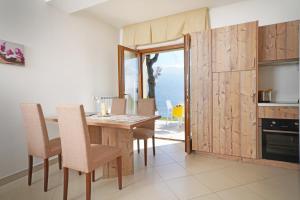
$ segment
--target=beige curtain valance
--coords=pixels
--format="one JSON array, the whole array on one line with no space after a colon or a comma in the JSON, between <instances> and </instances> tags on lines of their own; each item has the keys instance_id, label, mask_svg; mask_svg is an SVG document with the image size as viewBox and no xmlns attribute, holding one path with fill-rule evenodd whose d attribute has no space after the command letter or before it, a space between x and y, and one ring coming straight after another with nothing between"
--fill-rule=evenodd
<instances>
[{"instance_id":1,"label":"beige curtain valance","mask_svg":"<svg viewBox=\"0 0 300 200\"><path fill-rule=\"evenodd\" d=\"M194 10L181 13L161 18L136 24L131 25L123 27L123 45L128 46L133 46L164 42L174 40L179 38L188 33L197 32L205 30L209 28L208 8L203 8Z\"/></svg>"}]
</instances>

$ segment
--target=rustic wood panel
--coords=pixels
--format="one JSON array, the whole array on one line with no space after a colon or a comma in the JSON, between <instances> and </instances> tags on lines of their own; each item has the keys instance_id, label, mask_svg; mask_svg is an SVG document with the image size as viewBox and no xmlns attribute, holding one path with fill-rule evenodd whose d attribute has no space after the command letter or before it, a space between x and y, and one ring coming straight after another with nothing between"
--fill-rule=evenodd
<instances>
[{"instance_id":1,"label":"rustic wood panel","mask_svg":"<svg viewBox=\"0 0 300 200\"><path fill-rule=\"evenodd\" d=\"M213 72L219 72L234 71L255 69L256 65L257 47L257 21L248 23L230 26L214 29L212 31L212 64Z\"/></svg>"},{"instance_id":2,"label":"rustic wood panel","mask_svg":"<svg viewBox=\"0 0 300 200\"><path fill-rule=\"evenodd\" d=\"M257 56L257 50L258 34L257 36L258 30L258 23L256 22L252 22L250 23L239 24L238 27L238 40L237 38L238 44L238 65L236 66L232 66L232 71L239 70L247 70L254 69L256 68Z\"/></svg>"},{"instance_id":3,"label":"rustic wood panel","mask_svg":"<svg viewBox=\"0 0 300 200\"><path fill-rule=\"evenodd\" d=\"M259 106L258 109L258 117L261 118L266 118L285 119L299 119L299 107L290 107L284 106L286 107L278 106Z\"/></svg>"},{"instance_id":4,"label":"rustic wood panel","mask_svg":"<svg viewBox=\"0 0 300 200\"><path fill-rule=\"evenodd\" d=\"M240 156L240 100L239 96L240 86L240 72L226 72L224 73L213 73L213 118L214 116L213 125L213 152L222 154L231 155L235 155Z\"/></svg>"},{"instance_id":5,"label":"rustic wood panel","mask_svg":"<svg viewBox=\"0 0 300 200\"><path fill-rule=\"evenodd\" d=\"M276 59L286 59L287 55L287 23L281 23L276 25Z\"/></svg>"},{"instance_id":6,"label":"rustic wood panel","mask_svg":"<svg viewBox=\"0 0 300 200\"><path fill-rule=\"evenodd\" d=\"M294 59L299 57L299 21L293 21L289 22L277 24L276 46L277 52L277 60L285 59Z\"/></svg>"},{"instance_id":7,"label":"rustic wood panel","mask_svg":"<svg viewBox=\"0 0 300 200\"><path fill-rule=\"evenodd\" d=\"M249 158L256 158L257 152L256 154L257 133L256 135L257 129L257 121L256 108L257 104L256 91L256 70L246 71L241 72L240 100L241 98L241 116L240 121L241 129L241 156Z\"/></svg>"},{"instance_id":8,"label":"rustic wood panel","mask_svg":"<svg viewBox=\"0 0 300 200\"><path fill-rule=\"evenodd\" d=\"M131 130L120 129L114 128L103 127L102 130L102 144L105 145L117 147L121 148L122 152L122 170L123 176L129 175L133 174L134 170L133 163L133 135ZM103 177L107 178L116 177L117 177L117 173L116 168L117 170L116 160L115 160L108 163L103 166Z\"/></svg>"},{"instance_id":9,"label":"rustic wood panel","mask_svg":"<svg viewBox=\"0 0 300 200\"><path fill-rule=\"evenodd\" d=\"M267 26L259 27L258 32L259 30L259 44L260 42L259 48L260 46L259 50L258 55L259 53L259 61L263 61L270 60L268 61L276 60L276 25L269 25Z\"/></svg>"},{"instance_id":10,"label":"rustic wood panel","mask_svg":"<svg viewBox=\"0 0 300 200\"><path fill-rule=\"evenodd\" d=\"M193 136L192 145L192 149L195 150L204 151L208 152L211 151L211 142L212 120L212 76L210 59L211 57L210 47L211 35L211 31L205 31L207 32L195 33L191 35L191 97L191 116L192 138Z\"/></svg>"},{"instance_id":11,"label":"rustic wood panel","mask_svg":"<svg viewBox=\"0 0 300 200\"><path fill-rule=\"evenodd\" d=\"M269 61L284 60L288 60L295 59L299 58L299 20L294 21L276 24L259 27L259 61L264 62Z\"/></svg>"},{"instance_id":12,"label":"rustic wood panel","mask_svg":"<svg viewBox=\"0 0 300 200\"><path fill-rule=\"evenodd\" d=\"M231 71L231 67L237 65L237 53L238 49L237 44L237 25L233 26L229 26L221 28L213 29L212 32L212 66L213 72L220 72Z\"/></svg>"},{"instance_id":13,"label":"rustic wood panel","mask_svg":"<svg viewBox=\"0 0 300 200\"><path fill-rule=\"evenodd\" d=\"M299 28L300 20L296 20L298 21L287 22L287 39L286 37L287 43L287 49L286 58L284 59L290 59L299 58Z\"/></svg>"},{"instance_id":14,"label":"rustic wood panel","mask_svg":"<svg viewBox=\"0 0 300 200\"><path fill-rule=\"evenodd\" d=\"M254 158L256 157L256 79L256 70L249 71L213 73L213 152L216 153Z\"/></svg>"}]
</instances>

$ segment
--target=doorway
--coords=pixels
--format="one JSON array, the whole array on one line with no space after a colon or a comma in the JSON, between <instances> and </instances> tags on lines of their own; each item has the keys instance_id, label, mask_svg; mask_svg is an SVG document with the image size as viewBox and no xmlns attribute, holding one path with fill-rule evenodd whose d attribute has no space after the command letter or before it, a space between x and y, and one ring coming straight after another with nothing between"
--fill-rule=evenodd
<instances>
[{"instance_id":1,"label":"doorway","mask_svg":"<svg viewBox=\"0 0 300 200\"><path fill-rule=\"evenodd\" d=\"M143 64L142 68L143 78L143 98L154 98L156 105L156 114L161 116L161 119L157 120L155 126L155 134L156 138L184 141L185 137L184 130L184 63L184 52L183 47L179 49L164 51L160 51L153 53L147 53L143 54Z\"/></svg>"},{"instance_id":2,"label":"doorway","mask_svg":"<svg viewBox=\"0 0 300 200\"><path fill-rule=\"evenodd\" d=\"M153 73L149 73L144 67L144 62L147 62L147 56L148 60L155 59L156 54L166 55L160 57L171 57L166 53L173 54L180 54L181 59L183 56L183 88L182 92L185 100L174 100L174 104L171 100L171 106L167 106L167 104L164 100L157 102L157 106L164 104L166 105L161 107L174 108L178 103L178 109L173 114L173 109L166 113L164 108L161 108L162 116L159 112L158 114L161 115L163 120L169 117L168 119L164 121L165 124L170 123L171 125L171 119L175 119L176 126L178 124L184 130L183 132L185 144L185 150L187 153L191 153L191 144L190 121L190 73L190 35L184 35L184 44L179 44L146 49L141 50L133 49L128 48L120 45L118 47L118 60L119 94L119 98L125 98L130 99L134 103L137 101L136 96L139 98L146 98L150 97L149 92L155 95L155 92L148 86L148 91L146 86L143 85L148 83L149 74L154 76L154 79L162 74L162 68L156 67L155 72L153 69ZM131 66L131 67L135 68L134 73L130 73L134 79L126 78L126 68ZM137 84L137 89L133 90L129 85L126 80L131 80L131 83L135 82L135 87ZM127 52L131 52L131 57L126 56ZM177 121L181 120L181 124L176 123L176 119ZM127 88L134 93L128 93ZM136 75L136 69L139 72ZM155 62L153 62L153 66L155 66ZM131 62L127 61L131 59ZM147 79L144 78L145 75Z\"/></svg>"}]
</instances>

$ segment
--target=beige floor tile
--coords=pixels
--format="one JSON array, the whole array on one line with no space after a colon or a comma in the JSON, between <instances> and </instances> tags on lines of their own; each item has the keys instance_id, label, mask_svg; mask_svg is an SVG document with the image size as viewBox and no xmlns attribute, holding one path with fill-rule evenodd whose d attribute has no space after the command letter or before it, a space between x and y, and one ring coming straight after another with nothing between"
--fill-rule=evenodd
<instances>
[{"instance_id":1,"label":"beige floor tile","mask_svg":"<svg viewBox=\"0 0 300 200\"><path fill-rule=\"evenodd\" d=\"M137 184L142 185L142 184L146 185L149 184L153 184L157 183L162 182L162 178L161 177L156 171L154 168L145 168L145 169L137 171L132 175L123 177L123 181L124 187L126 187L130 185Z\"/></svg>"},{"instance_id":2,"label":"beige floor tile","mask_svg":"<svg viewBox=\"0 0 300 200\"><path fill-rule=\"evenodd\" d=\"M252 170L252 171L247 169L246 165L241 163L237 163L236 165L223 168L224 169L220 169L220 172L223 173L232 178L237 182L241 184L247 184L255 182L266 178L262 176L262 175Z\"/></svg>"},{"instance_id":3,"label":"beige floor tile","mask_svg":"<svg viewBox=\"0 0 300 200\"><path fill-rule=\"evenodd\" d=\"M157 183L159 184L143 185L135 185L132 189L131 187L129 193L132 193L134 197L133 199L139 200L143 199L144 200L154 200L152 199L159 200L175 200L177 199L175 195L176 194L173 194L165 183Z\"/></svg>"},{"instance_id":4,"label":"beige floor tile","mask_svg":"<svg viewBox=\"0 0 300 200\"><path fill-rule=\"evenodd\" d=\"M169 187L176 195L179 199L190 199L198 196L208 194L212 192L205 186L198 181L197 180L197 179L192 176L186 176L188 177L183 177L179 178L171 179L166 182Z\"/></svg>"},{"instance_id":5,"label":"beige floor tile","mask_svg":"<svg viewBox=\"0 0 300 200\"><path fill-rule=\"evenodd\" d=\"M204 195L199 197L194 198L191 200L222 200L219 196L213 193L213 194Z\"/></svg>"},{"instance_id":6,"label":"beige floor tile","mask_svg":"<svg viewBox=\"0 0 300 200\"><path fill-rule=\"evenodd\" d=\"M244 186L240 186L242 187L238 187L231 189L222 191L215 193L223 200L264 200L262 197L255 193L250 190Z\"/></svg>"},{"instance_id":7,"label":"beige floor tile","mask_svg":"<svg viewBox=\"0 0 300 200\"><path fill-rule=\"evenodd\" d=\"M176 161L166 154L156 154L154 157L151 153L151 155L148 155L148 162L151 166L156 167L162 166L165 165L172 164L176 163Z\"/></svg>"},{"instance_id":8,"label":"beige floor tile","mask_svg":"<svg viewBox=\"0 0 300 200\"><path fill-rule=\"evenodd\" d=\"M178 150L178 151L167 152L167 155L171 157L173 159L178 162L181 162L186 160L188 156L188 154L187 154L183 151L182 150Z\"/></svg>"},{"instance_id":9,"label":"beige floor tile","mask_svg":"<svg viewBox=\"0 0 300 200\"><path fill-rule=\"evenodd\" d=\"M181 177L189 175L189 173L182 167L178 164L168 164L170 165L166 165L159 167L155 168L160 176L165 180L173 178Z\"/></svg>"},{"instance_id":10,"label":"beige floor tile","mask_svg":"<svg viewBox=\"0 0 300 200\"><path fill-rule=\"evenodd\" d=\"M234 162L230 161L223 160L219 159L209 158L204 157L200 159L187 159L184 161L178 163L182 166L188 171L192 174L196 174L204 172L212 171L224 168L234 164Z\"/></svg>"},{"instance_id":11,"label":"beige floor tile","mask_svg":"<svg viewBox=\"0 0 300 200\"><path fill-rule=\"evenodd\" d=\"M214 171L212 172L206 172L195 175L194 175L198 181L205 185L212 191L217 192L215 191L220 191L226 189L232 188L240 185L240 183L239 183L229 176L221 171Z\"/></svg>"},{"instance_id":12,"label":"beige floor tile","mask_svg":"<svg viewBox=\"0 0 300 200\"><path fill-rule=\"evenodd\" d=\"M258 194L268 200L279 200L284 199L295 200L299 200L300 198L300 173L291 173L283 175L268 179L258 182L247 185L248 188L252 191Z\"/></svg>"}]
</instances>

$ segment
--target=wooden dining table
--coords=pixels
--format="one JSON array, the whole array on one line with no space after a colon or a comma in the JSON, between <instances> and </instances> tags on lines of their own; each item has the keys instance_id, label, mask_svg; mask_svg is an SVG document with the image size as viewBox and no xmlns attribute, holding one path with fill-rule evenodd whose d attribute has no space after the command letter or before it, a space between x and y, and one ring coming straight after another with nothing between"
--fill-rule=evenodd
<instances>
[{"instance_id":1,"label":"wooden dining table","mask_svg":"<svg viewBox=\"0 0 300 200\"><path fill-rule=\"evenodd\" d=\"M117 115L105 116L94 115L86 117L88 127L90 136L90 140L92 144L99 144L111 146L118 147L122 150L122 171L123 175L130 175L134 173L133 141L133 129L142 125L155 122L161 116L149 116L127 115ZM111 161L103 166L103 178L108 178L117 177L116 169L117 169L116 161ZM45 117L46 122L58 123L58 117L54 116L52 117Z\"/></svg>"}]
</instances>

